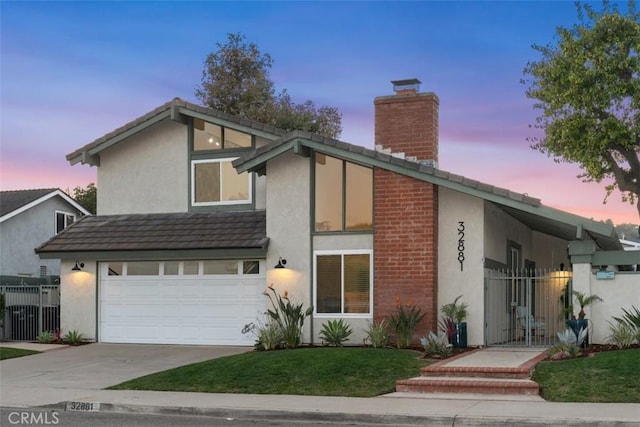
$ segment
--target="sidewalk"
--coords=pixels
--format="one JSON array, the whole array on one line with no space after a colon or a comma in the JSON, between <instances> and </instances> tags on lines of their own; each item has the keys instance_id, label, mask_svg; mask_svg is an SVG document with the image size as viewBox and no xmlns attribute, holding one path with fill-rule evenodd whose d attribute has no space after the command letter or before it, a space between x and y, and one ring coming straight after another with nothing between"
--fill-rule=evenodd
<instances>
[{"instance_id":1,"label":"sidewalk","mask_svg":"<svg viewBox=\"0 0 640 427\"><path fill-rule=\"evenodd\" d=\"M440 426L466 425L483 426L507 425L528 426L640 426L640 404L564 403L547 402L538 396L490 396L431 393L397 393L371 398L354 398L314 396L256 395L104 390L98 384L113 377L115 371L108 369L110 361L98 362L91 359L110 350L117 355L118 362L134 363L136 353L141 359L160 352L154 347L152 352L142 346L124 346L95 344L95 349L65 349L25 358L24 362L4 365L2 383L2 407L43 407L60 410L71 410L70 402L94 403L93 410L132 413L185 414L237 419L255 419L292 422L299 421L377 425L417 425ZM450 361L451 365L465 367L487 364L500 367L521 365L540 353L503 349L484 349ZM43 367L42 372L11 374L9 370L20 363L25 365L78 357L72 365L61 366L54 375ZM177 353L203 351L197 348L186 348ZM81 364L87 367L85 374L77 367ZM83 361L79 355L92 351ZM52 378L69 380L61 383L54 382ZM210 350L224 354L225 349ZM97 382L96 377L105 376L103 380ZM5 372L9 374L5 382Z\"/></svg>"}]
</instances>

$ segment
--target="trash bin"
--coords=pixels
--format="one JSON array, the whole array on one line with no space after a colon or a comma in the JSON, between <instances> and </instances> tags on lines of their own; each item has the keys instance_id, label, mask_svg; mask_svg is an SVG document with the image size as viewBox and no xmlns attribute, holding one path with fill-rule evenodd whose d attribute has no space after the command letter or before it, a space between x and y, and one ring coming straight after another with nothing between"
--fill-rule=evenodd
<instances>
[{"instance_id":1,"label":"trash bin","mask_svg":"<svg viewBox=\"0 0 640 427\"><path fill-rule=\"evenodd\" d=\"M7 307L7 312L11 318L11 340L18 341L34 341L37 339L38 331L38 305L14 305Z\"/></svg>"}]
</instances>

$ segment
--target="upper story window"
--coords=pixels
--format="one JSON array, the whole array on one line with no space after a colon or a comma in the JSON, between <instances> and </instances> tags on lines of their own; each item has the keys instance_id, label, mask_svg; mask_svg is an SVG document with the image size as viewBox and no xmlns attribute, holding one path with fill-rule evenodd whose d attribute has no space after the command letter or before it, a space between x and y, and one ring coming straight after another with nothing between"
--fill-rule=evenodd
<instances>
[{"instance_id":1,"label":"upper story window","mask_svg":"<svg viewBox=\"0 0 640 427\"><path fill-rule=\"evenodd\" d=\"M192 160L192 202L194 206L203 205L232 204L245 204L251 202L252 183L248 173L244 173L238 174L231 162L236 158L222 158L218 159Z\"/></svg>"},{"instance_id":2,"label":"upper story window","mask_svg":"<svg viewBox=\"0 0 640 427\"><path fill-rule=\"evenodd\" d=\"M210 123L200 119L193 118L194 138L194 151L214 150L227 149L252 148L252 135Z\"/></svg>"},{"instance_id":3,"label":"upper story window","mask_svg":"<svg viewBox=\"0 0 640 427\"><path fill-rule=\"evenodd\" d=\"M315 157L315 231L319 232L332 231L348 231L371 230L373 226L373 173L372 169L322 154L316 152Z\"/></svg>"},{"instance_id":4,"label":"upper story window","mask_svg":"<svg viewBox=\"0 0 640 427\"><path fill-rule=\"evenodd\" d=\"M55 219L56 235L62 231L69 226L75 222L76 218L75 214L59 211L55 211Z\"/></svg>"},{"instance_id":5,"label":"upper story window","mask_svg":"<svg viewBox=\"0 0 640 427\"><path fill-rule=\"evenodd\" d=\"M252 181L251 174L245 173L238 174L231 162L237 158L236 154L240 154L254 146L253 135L204 121L193 117L192 122L193 133L192 138L193 148L191 156L191 200L192 206L207 206L248 204L252 202Z\"/></svg>"}]
</instances>

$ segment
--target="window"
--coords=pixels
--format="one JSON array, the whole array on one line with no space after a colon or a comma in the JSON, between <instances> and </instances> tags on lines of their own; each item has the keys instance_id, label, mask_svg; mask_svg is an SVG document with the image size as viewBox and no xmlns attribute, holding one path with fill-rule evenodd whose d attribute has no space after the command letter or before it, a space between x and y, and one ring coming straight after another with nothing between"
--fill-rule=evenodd
<instances>
[{"instance_id":1,"label":"window","mask_svg":"<svg viewBox=\"0 0 640 427\"><path fill-rule=\"evenodd\" d=\"M373 176L372 169L318 153L315 153L315 231L346 231L371 230L373 222Z\"/></svg>"},{"instance_id":2,"label":"window","mask_svg":"<svg viewBox=\"0 0 640 427\"><path fill-rule=\"evenodd\" d=\"M193 139L194 143L194 151L248 148L252 147L252 135L210 123L200 119L194 118L193 123L194 135Z\"/></svg>"},{"instance_id":3,"label":"window","mask_svg":"<svg viewBox=\"0 0 640 427\"><path fill-rule=\"evenodd\" d=\"M246 172L238 174L232 165L232 161L236 158L225 158L221 159L201 160L194 160L192 163L192 202L194 206L201 205L234 204L241 204L250 203L251 199L251 182L250 175Z\"/></svg>"},{"instance_id":4,"label":"window","mask_svg":"<svg viewBox=\"0 0 640 427\"><path fill-rule=\"evenodd\" d=\"M159 275L159 262L143 261L139 262L127 262L127 275L133 276L136 275Z\"/></svg>"},{"instance_id":5,"label":"window","mask_svg":"<svg viewBox=\"0 0 640 427\"><path fill-rule=\"evenodd\" d=\"M315 305L317 314L362 315L367 315L371 313L372 281L372 251L352 251L332 252L320 251L315 253L315 270L314 274L315 294Z\"/></svg>"},{"instance_id":6,"label":"window","mask_svg":"<svg viewBox=\"0 0 640 427\"><path fill-rule=\"evenodd\" d=\"M62 231L69 226L75 222L76 216L70 213L59 211L55 211L56 231L56 235Z\"/></svg>"},{"instance_id":7,"label":"window","mask_svg":"<svg viewBox=\"0 0 640 427\"><path fill-rule=\"evenodd\" d=\"M260 261L254 260L191 260L187 261L139 261L117 262L110 262L106 264L106 272L108 276L156 276L160 275L169 276L199 276L222 275L256 275L260 274Z\"/></svg>"}]
</instances>

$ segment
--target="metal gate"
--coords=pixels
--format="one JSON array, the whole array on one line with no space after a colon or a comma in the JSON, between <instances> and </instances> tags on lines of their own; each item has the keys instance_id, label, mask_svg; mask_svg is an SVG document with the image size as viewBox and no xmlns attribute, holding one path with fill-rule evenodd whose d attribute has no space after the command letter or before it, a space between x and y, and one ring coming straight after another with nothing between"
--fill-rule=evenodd
<instances>
[{"instance_id":1,"label":"metal gate","mask_svg":"<svg viewBox=\"0 0 640 427\"><path fill-rule=\"evenodd\" d=\"M20 284L16 285L0 285L0 292L3 296L4 302L4 308L1 318L0 339L4 341L36 341L39 335L44 331L55 333L60 327L60 288L58 284L47 285L33 284Z\"/></svg>"},{"instance_id":2,"label":"metal gate","mask_svg":"<svg viewBox=\"0 0 640 427\"><path fill-rule=\"evenodd\" d=\"M514 271L508 270L485 270L485 344L489 346L549 346L555 344L557 332L565 329L563 317L566 307L570 303L569 299L572 273L568 271L531 270Z\"/></svg>"}]
</instances>

